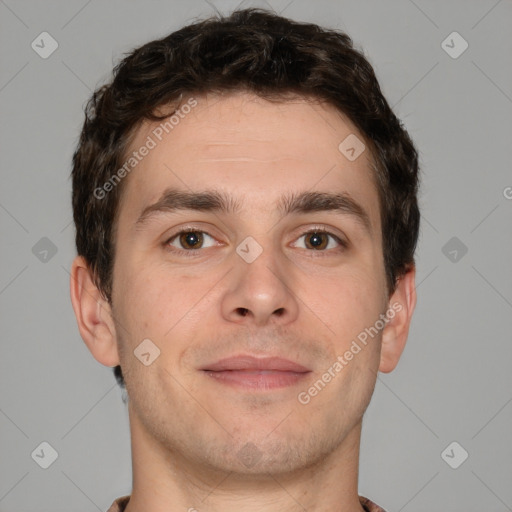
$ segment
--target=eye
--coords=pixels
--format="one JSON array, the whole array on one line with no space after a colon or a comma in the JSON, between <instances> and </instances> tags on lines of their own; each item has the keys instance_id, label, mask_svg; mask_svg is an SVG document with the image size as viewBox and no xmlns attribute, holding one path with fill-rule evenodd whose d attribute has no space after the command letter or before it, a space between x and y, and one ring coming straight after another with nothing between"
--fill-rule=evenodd
<instances>
[{"instance_id":1,"label":"eye","mask_svg":"<svg viewBox=\"0 0 512 512\"><path fill-rule=\"evenodd\" d=\"M318 251L321 251L339 248L340 246L344 248L347 246L346 242L335 235L323 229L315 229L307 232L300 236L298 240L305 239L301 246L297 241L294 246L305 249L310 249Z\"/></svg>"},{"instance_id":2,"label":"eye","mask_svg":"<svg viewBox=\"0 0 512 512\"><path fill-rule=\"evenodd\" d=\"M190 251L210 247L215 245L215 240L204 231L190 229L181 231L166 241L166 245L170 245L179 250L183 250Z\"/></svg>"}]
</instances>

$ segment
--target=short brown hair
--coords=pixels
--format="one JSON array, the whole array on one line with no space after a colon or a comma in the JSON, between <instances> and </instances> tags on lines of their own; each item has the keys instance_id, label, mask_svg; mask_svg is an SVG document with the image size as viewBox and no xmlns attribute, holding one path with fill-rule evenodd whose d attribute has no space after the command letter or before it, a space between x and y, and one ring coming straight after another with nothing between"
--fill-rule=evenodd
<instances>
[{"instance_id":1,"label":"short brown hair","mask_svg":"<svg viewBox=\"0 0 512 512\"><path fill-rule=\"evenodd\" d=\"M250 91L264 98L285 99L290 93L326 102L345 114L363 135L375 162L374 169L380 204L385 269L389 293L395 290L397 279L414 266L414 254L418 237L420 216L417 202L418 180L418 155L412 141L384 98L372 67L361 51L355 49L351 38L341 31L324 29L314 24L296 22L261 9L237 10L227 17L218 15L187 26L161 39L150 42L131 52L114 69L112 81L94 91L85 109L85 120L78 145L73 157L72 198L77 251L89 264L97 286L110 303L118 208L123 182L100 198L95 191L102 187L123 164L123 157L133 135L143 120L160 120L170 114L157 116L158 108L179 102L184 95L202 95L213 92ZM115 366L114 373L119 384L125 386L120 366Z\"/></svg>"}]
</instances>

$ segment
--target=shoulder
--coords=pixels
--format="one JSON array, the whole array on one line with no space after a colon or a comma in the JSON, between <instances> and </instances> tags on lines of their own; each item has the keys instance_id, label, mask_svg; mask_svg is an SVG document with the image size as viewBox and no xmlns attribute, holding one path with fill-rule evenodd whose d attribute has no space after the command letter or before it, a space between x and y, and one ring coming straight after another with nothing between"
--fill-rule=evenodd
<instances>
[{"instance_id":1,"label":"shoulder","mask_svg":"<svg viewBox=\"0 0 512 512\"><path fill-rule=\"evenodd\" d=\"M361 504L367 512L386 512L383 508L373 502L369 499L365 497L359 495L359 499Z\"/></svg>"},{"instance_id":2,"label":"shoulder","mask_svg":"<svg viewBox=\"0 0 512 512\"><path fill-rule=\"evenodd\" d=\"M107 511L108 512L124 512L125 509L129 501L131 495L127 495L119 498L115 500Z\"/></svg>"}]
</instances>

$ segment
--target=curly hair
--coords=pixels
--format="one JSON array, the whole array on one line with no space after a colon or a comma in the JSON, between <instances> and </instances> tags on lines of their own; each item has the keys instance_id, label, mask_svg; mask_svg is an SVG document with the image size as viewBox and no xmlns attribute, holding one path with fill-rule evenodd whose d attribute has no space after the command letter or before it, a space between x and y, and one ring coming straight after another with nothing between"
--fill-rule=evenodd
<instances>
[{"instance_id":1,"label":"curly hair","mask_svg":"<svg viewBox=\"0 0 512 512\"><path fill-rule=\"evenodd\" d=\"M326 102L345 114L363 135L373 160L373 171L378 192L387 287L390 294L395 290L398 279L414 266L414 254L418 240L420 216L417 200L419 181L418 154L409 135L384 98L372 66L347 34L308 23L296 22L262 9L243 9L226 16L218 15L186 26L161 39L150 42L131 52L114 68L112 81L94 91L85 108L85 120L72 164L72 199L77 253L84 257L103 296L111 303L112 280L118 207L123 187L123 181L101 196L94 191L107 182L121 166L131 139L144 120L159 121L171 114L159 115L161 108L179 104L184 95L248 91L266 99L284 101L291 94ZM114 374L120 386L125 387L121 366L115 366Z\"/></svg>"}]
</instances>

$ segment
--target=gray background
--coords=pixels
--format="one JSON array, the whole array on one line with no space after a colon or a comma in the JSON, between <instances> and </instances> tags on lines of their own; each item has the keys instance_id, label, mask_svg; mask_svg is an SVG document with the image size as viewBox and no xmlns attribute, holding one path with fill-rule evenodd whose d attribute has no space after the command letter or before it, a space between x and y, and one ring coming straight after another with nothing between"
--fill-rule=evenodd
<instances>
[{"instance_id":1,"label":"gray background","mask_svg":"<svg viewBox=\"0 0 512 512\"><path fill-rule=\"evenodd\" d=\"M360 491L390 511L494 512L512 510L512 374L510 370L512 359L512 187L511 157L512 111L512 1L341 1L271 0L272 7L283 15L346 30L374 65L384 93L420 149L423 177L420 199L423 215L417 259L418 303L407 347L395 372L379 375L373 400L364 420L360 472ZM128 50L214 11L207 1L26 1L0 0L1 45L0 112L1 119L0 186L1 265L0 270L1 351L0 362L0 511L105 511L114 499L131 491L131 463L127 411L111 370L96 363L79 336L69 298L69 271L74 254L69 172L71 156L83 121L82 107L94 88L109 78L112 67ZM452 469L440 455L452 441L457 441L470 455L458 469ZM30 455L45 440L58 452L58 459L47 469L42 469ZM43 60L30 45L45 30L60 44L51 56ZM467 50L454 60L440 44L455 30L470 44ZM239 4L239 0L210 2L225 14ZM242 6L270 6L264 2L242 2ZM449 453L453 462L460 458L460 447ZM458 51L462 41L446 42Z\"/></svg>"}]
</instances>

